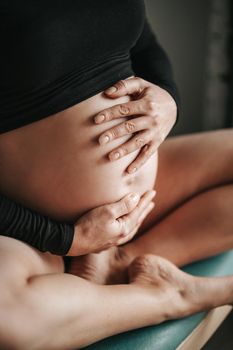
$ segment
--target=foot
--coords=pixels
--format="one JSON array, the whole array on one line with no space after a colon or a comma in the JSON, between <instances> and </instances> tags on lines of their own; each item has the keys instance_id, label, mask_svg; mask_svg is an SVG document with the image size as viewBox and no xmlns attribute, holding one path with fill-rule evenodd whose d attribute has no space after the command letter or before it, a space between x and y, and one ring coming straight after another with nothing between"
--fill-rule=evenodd
<instances>
[{"instance_id":1,"label":"foot","mask_svg":"<svg viewBox=\"0 0 233 350\"><path fill-rule=\"evenodd\" d=\"M154 296L156 303L160 305L159 312L160 310L160 318L159 322L169 319L179 318L187 316L200 311L208 310L221 305L233 303L233 277L207 278L192 276L182 271L166 259L153 255L148 254L136 258L131 264L129 268L129 279L130 283L146 287L150 294ZM157 312L157 317L159 314L158 309ZM163 312L161 316L161 309Z\"/></svg>"},{"instance_id":2,"label":"foot","mask_svg":"<svg viewBox=\"0 0 233 350\"><path fill-rule=\"evenodd\" d=\"M83 256L72 258L70 267L68 272L70 273L88 280L93 282L93 283L105 285L116 284L121 284L128 283L128 271L127 269L131 261L127 255L123 252L122 248L118 247L113 247L109 249L98 253L90 254Z\"/></svg>"}]
</instances>

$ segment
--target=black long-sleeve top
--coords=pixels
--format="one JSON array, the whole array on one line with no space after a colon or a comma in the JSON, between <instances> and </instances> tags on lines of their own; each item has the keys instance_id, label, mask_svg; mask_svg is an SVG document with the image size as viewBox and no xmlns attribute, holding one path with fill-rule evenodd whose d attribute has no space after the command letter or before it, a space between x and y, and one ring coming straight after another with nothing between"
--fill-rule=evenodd
<instances>
[{"instance_id":1,"label":"black long-sleeve top","mask_svg":"<svg viewBox=\"0 0 233 350\"><path fill-rule=\"evenodd\" d=\"M0 33L2 52L0 59L0 134L44 118L71 106L106 89L119 80L134 75L141 77L167 90L176 102L177 106L177 118L180 110L180 99L177 87L174 81L171 63L166 53L159 43L146 18L145 6L143 0L87 0L83 1L65 0L29 0L8 2L0 0ZM30 210L0 194L0 233L26 242L42 251L47 251L60 255L65 255L71 246L74 233L74 225L70 223L59 223Z\"/></svg>"}]
</instances>

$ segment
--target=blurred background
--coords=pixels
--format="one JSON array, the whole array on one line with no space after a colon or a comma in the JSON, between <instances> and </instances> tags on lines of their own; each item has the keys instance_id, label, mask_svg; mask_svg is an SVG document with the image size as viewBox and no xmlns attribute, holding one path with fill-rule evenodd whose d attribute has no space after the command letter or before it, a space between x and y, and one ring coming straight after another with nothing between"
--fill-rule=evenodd
<instances>
[{"instance_id":1,"label":"blurred background","mask_svg":"<svg viewBox=\"0 0 233 350\"><path fill-rule=\"evenodd\" d=\"M233 127L233 0L145 0L148 19L160 43L167 53L172 64L175 78L181 97L182 108L179 122L172 131L170 135L175 135L229 127ZM220 328L204 347L203 350L210 350L217 349L228 350L233 349L233 338L232 334L233 316L232 311Z\"/></svg>"},{"instance_id":2,"label":"blurred background","mask_svg":"<svg viewBox=\"0 0 233 350\"><path fill-rule=\"evenodd\" d=\"M232 73L233 67L233 36L232 32L233 22L233 0L145 0L148 19L160 43L167 53L172 64L176 83L177 83L181 96L182 106L179 122L173 130L172 135L179 134L196 132L206 130L211 130L233 126L233 77Z\"/></svg>"}]
</instances>

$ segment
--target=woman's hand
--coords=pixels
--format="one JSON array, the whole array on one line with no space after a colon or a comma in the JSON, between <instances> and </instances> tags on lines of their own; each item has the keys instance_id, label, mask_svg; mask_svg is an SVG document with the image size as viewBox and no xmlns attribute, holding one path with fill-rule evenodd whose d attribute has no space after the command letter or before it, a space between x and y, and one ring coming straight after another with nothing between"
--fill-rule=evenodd
<instances>
[{"instance_id":1,"label":"woman's hand","mask_svg":"<svg viewBox=\"0 0 233 350\"><path fill-rule=\"evenodd\" d=\"M167 91L152 83L138 77L133 77L118 81L113 87L106 90L105 93L108 97L115 98L126 95L131 95L133 100L126 103L119 104L104 110L94 117L96 125L110 120L123 117L134 116L135 118L130 119L106 131L100 136L99 141L101 145L127 134L134 134L133 137L124 144L118 147L109 153L109 158L112 162L136 150L141 149L137 157L129 166L126 170L130 173L137 171L155 152L159 146L165 139L175 123L177 112L177 107L175 101Z\"/></svg>"},{"instance_id":2,"label":"woman's hand","mask_svg":"<svg viewBox=\"0 0 233 350\"><path fill-rule=\"evenodd\" d=\"M113 246L120 245L132 239L136 233L142 222L153 208L155 204L151 201L155 195L155 191L147 191L140 199L140 196L133 193L124 197L119 201L115 203L102 206L93 209L78 219L75 225L75 234L73 243L67 255L70 256L76 256L99 252L107 249Z\"/></svg>"}]
</instances>

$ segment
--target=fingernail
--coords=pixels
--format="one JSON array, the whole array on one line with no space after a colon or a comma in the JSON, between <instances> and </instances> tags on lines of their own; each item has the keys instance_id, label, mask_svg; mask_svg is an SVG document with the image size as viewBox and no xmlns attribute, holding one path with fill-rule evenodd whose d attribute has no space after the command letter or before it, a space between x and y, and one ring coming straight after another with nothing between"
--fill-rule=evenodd
<instances>
[{"instance_id":1,"label":"fingernail","mask_svg":"<svg viewBox=\"0 0 233 350\"><path fill-rule=\"evenodd\" d=\"M154 197L156 195L156 191L154 190L153 189L151 193Z\"/></svg>"},{"instance_id":2,"label":"fingernail","mask_svg":"<svg viewBox=\"0 0 233 350\"><path fill-rule=\"evenodd\" d=\"M129 168L128 171L130 173L132 173L136 172L137 168L135 167L131 168Z\"/></svg>"},{"instance_id":3,"label":"fingernail","mask_svg":"<svg viewBox=\"0 0 233 350\"><path fill-rule=\"evenodd\" d=\"M94 119L96 123L100 123L104 121L105 120L105 116L102 114L103 115L99 115L94 118Z\"/></svg>"},{"instance_id":4,"label":"fingernail","mask_svg":"<svg viewBox=\"0 0 233 350\"><path fill-rule=\"evenodd\" d=\"M135 193L131 193L133 194L130 194L129 198L130 196L130 200L137 201L139 198L139 194Z\"/></svg>"},{"instance_id":5,"label":"fingernail","mask_svg":"<svg viewBox=\"0 0 233 350\"><path fill-rule=\"evenodd\" d=\"M104 91L107 92L105 93L111 94L117 91L117 88L114 86L111 87Z\"/></svg>"},{"instance_id":6,"label":"fingernail","mask_svg":"<svg viewBox=\"0 0 233 350\"><path fill-rule=\"evenodd\" d=\"M115 160L119 158L120 157L120 153L118 152L114 152L116 153L111 153L109 156L111 160Z\"/></svg>"},{"instance_id":7,"label":"fingernail","mask_svg":"<svg viewBox=\"0 0 233 350\"><path fill-rule=\"evenodd\" d=\"M108 143L110 140L109 136L105 135L104 135L100 137L99 142L101 145L104 144Z\"/></svg>"}]
</instances>

